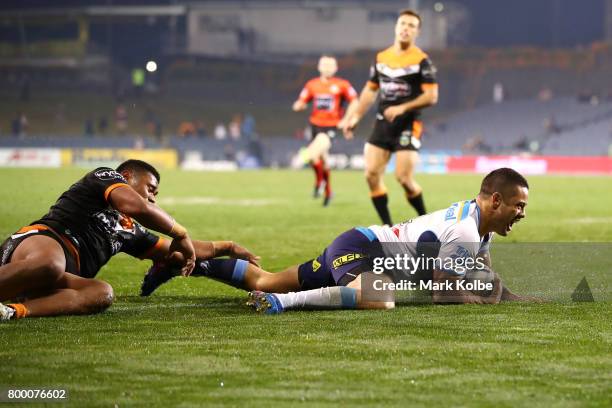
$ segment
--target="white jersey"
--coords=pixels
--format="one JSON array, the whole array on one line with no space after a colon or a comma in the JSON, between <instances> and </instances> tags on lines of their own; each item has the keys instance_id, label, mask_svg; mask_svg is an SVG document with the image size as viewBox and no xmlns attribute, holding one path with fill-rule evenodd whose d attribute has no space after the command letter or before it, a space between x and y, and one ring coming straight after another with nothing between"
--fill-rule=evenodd
<instances>
[{"instance_id":1,"label":"white jersey","mask_svg":"<svg viewBox=\"0 0 612 408\"><path fill-rule=\"evenodd\" d=\"M393 243L395 248L414 257L418 256L416 249L418 243L440 243L438 258L476 258L477 254L488 251L493 233L486 234L483 238L479 234L480 210L475 200L455 202L450 207L424 215L390 227L376 225L368 227L381 243Z\"/></svg>"}]
</instances>

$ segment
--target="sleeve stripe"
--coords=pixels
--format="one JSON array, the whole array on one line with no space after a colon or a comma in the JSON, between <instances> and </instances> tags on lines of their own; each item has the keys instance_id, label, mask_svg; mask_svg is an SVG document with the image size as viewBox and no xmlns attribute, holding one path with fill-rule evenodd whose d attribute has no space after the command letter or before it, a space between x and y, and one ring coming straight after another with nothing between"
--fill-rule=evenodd
<instances>
[{"instance_id":1,"label":"sleeve stripe","mask_svg":"<svg viewBox=\"0 0 612 408\"><path fill-rule=\"evenodd\" d=\"M153 254L155 250L159 249L163 244L165 240L163 237L158 237L158 241L150 248L144 252L141 256L138 257L141 259L146 259Z\"/></svg>"},{"instance_id":2,"label":"sleeve stripe","mask_svg":"<svg viewBox=\"0 0 612 408\"><path fill-rule=\"evenodd\" d=\"M367 84L368 87L372 90L378 90L380 85L372 81L368 81Z\"/></svg>"},{"instance_id":3,"label":"sleeve stripe","mask_svg":"<svg viewBox=\"0 0 612 408\"><path fill-rule=\"evenodd\" d=\"M105 201L108 201L108 197L113 190L119 187L128 186L126 183L115 183L106 188L105 192L104 193L104 197Z\"/></svg>"}]
</instances>

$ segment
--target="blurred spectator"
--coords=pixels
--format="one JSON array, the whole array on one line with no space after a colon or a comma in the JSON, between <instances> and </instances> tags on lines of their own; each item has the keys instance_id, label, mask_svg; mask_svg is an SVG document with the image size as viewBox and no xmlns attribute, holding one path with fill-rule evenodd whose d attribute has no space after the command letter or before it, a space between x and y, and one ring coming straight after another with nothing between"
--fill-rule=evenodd
<instances>
[{"instance_id":1,"label":"blurred spectator","mask_svg":"<svg viewBox=\"0 0 612 408\"><path fill-rule=\"evenodd\" d=\"M85 120L84 127L84 135L89 137L94 136L95 132L94 126L94 122L93 118L90 117Z\"/></svg>"},{"instance_id":2,"label":"blurred spectator","mask_svg":"<svg viewBox=\"0 0 612 408\"><path fill-rule=\"evenodd\" d=\"M162 134L162 126L161 121L155 112L151 108L147 108L145 112L144 118L145 122L145 126L149 134L154 136L159 139L161 138Z\"/></svg>"},{"instance_id":3,"label":"blurred spectator","mask_svg":"<svg viewBox=\"0 0 612 408\"><path fill-rule=\"evenodd\" d=\"M207 133L204 124L201 120L197 120L195 124L196 132L197 136L201 138L203 138L207 136Z\"/></svg>"},{"instance_id":4,"label":"blurred spectator","mask_svg":"<svg viewBox=\"0 0 612 408\"><path fill-rule=\"evenodd\" d=\"M561 126L558 124L554 115L552 115L545 119L544 118L543 124L545 131L549 134L557 134L561 132Z\"/></svg>"},{"instance_id":5,"label":"blurred spectator","mask_svg":"<svg viewBox=\"0 0 612 408\"><path fill-rule=\"evenodd\" d=\"M542 102L545 102L550 101L553 97L553 93L551 89L549 88L542 88L538 93L538 100Z\"/></svg>"},{"instance_id":6,"label":"blurred spectator","mask_svg":"<svg viewBox=\"0 0 612 408\"><path fill-rule=\"evenodd\" d=\"M229 143L225 145L223 150L225 159L230 161L234 161L236 157L236 153L233 145Z\"/></svg>"},{"instance_id":7,"label":"blurred spectator","mask_svg":"<svg viewBox=\"0 0 612 408\"><path fill-rule=\"evenodd\" d=\"M247 114L244 119L242 123L241 132L243 137L250 139L254 136L256 132L255 128L256 124L254 117L250 114Z\"/></svg>"},{"instance_id":8,"label":"blurred spectator","mask_svg":"<svg viewBox=\"0 0 612 408\"><path fill-rule=\"evenodd\" d=\"M178 130L178 135L182 137L194 136L196 133L196 129L194 124L190 121L184 121L180 123Z\"/></svg>"},{"instance_id":9,"label":"blurred spectator","mask_svg":"<svg viewBox=\"0 0 612 408\"><path fill-rule=\"evenodd\" d=\"M228 129L230 138L234 140L237 140L241 138L241 118L239 114L234 116L232 120L229 124Z\"/></svg>"},{"instance_id":10,"label":"blurred spectator","mask_svg":"<svg viewBox=\"0 0 612 408\"><path fill-rule=\"evenodd\" d=\"M24 137L27 133L27 129L29 125L28 120L24 112L19 112L12 122L12 135L19 137Z\"/></svg>"},{"instance_id":11,"label":"blurred spectator","mask_svg":"<svg viewBox=\"0 0 612 408\"><path fill-rule=\"evenodd\" d=\"M127 130L128 124L128 112L123 104L119 104L116 108L115 113L115 118L116 128L120 134L124 135Z\"/></svg>"},{"instance_id":12,"label":"blurred spectator","mask_svg":"<svg viewBox=\"0 0 612 408\"><path fill-rule=\"evenodd\" d=\"M502 83L500 82L496 82L493 87L493 99L494 103L502 103L504 100L504 88Z\"/></svg>"},{"instance_id":13,"label":"blurred spectator","mask_svg":"<svg viewBox=\"0 0 612 408\"><path fill-rule=\"evenodd\" d=\"M145 147L145 141L143 137L142 136L138 136L134 139L134 143L133 148L136 150L143 150Z\"/></svg>"},{"instance_id":14,"label":"blurred spectator","mask_svg":"<svg viewBox=\"0 0 612 408\"><path fill-rule=\"evenodd\" d=\"M98 123L98 132L101 134L105 134L108 128L108 120L106 116L103 116L99 118Z\"/></svg>"},{"instance_id":15,"label":"blurred spectator","mask_svg":"<svg viewBox=\"0 0 612 408\"><path fill-rule=\"evenodd\" d=\"M215 126L214 131L214 135L215 139L219 140L223 140L227 138L227 130L224 124L220 122Z\"/></svg>"},{"instance_id":16,"label":"blurred spectator","mask_svg":"<svg viewBox=\"0 0 612 408\"><path fill-rule=\"evenodd\" d=\"M467 140L462 147L463 153L492 153L492 147L485 143L485 142L481 135L475 135Z\"/></svg>"},{"instance_id":17,"label":"blurred spectator","mask_svg":"<svg viewBox=\"0 0 612 408\"><path fill-rule=\"evenodd\" d=\"M524 135L512 146L517 150L521 151L525 151L529 150L529 139Z\"/></svg>"},{"instance_id":18,"label":"blurred spectator","mask_svg":"<svg viewBox=\"0 0 612 408\"><path fill-rule=\"evenodd\" d=\"M55 118L55 122L57 127L63 127L65 123L66 119L65 114L66 107L64 103L60 102L56 107Z\"/></svg>"},{"instance_id":19,"label":"blurred spectator","mask_svg":"<svg viewBox=\"0 0 612 408\"><path fill-rule=\"evenodd\" d=\"M20 96L20 100L24 102L28 102L30 99L30 95L31 85L30 78L28 74L24 74L22 78L21 77Z\"/></svg>"}]
</instances>

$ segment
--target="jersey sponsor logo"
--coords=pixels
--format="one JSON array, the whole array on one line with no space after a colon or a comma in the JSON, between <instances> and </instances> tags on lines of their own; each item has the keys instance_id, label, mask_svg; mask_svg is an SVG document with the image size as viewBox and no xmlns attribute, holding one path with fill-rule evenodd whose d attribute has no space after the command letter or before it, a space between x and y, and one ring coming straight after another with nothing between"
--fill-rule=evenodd
<instances>
[{"instance_id":1,"label":"jersey sponsor logo","mask_svg":"<svg viewBox=\"0 0 612 408\"><path fill-rule=\"evenodd\" d=\"M459 203L454 203L448 208L446 213L445 216L445 221L448 221L456 217L456 211L459 205Z\"/></svg>"},{"instance_id":2,"label":"jersey sponsor logo","mask_svg":"<svg viewBox=\"0 0 612 408\"><path fill-rule=\"evenodd\" d=\"M411 86L406 82L401 80L385 79L380 83L381 97L385 100L390 101L395 100L401 98L408 97L411 93Z\"/></svg>"},{"instance_id":3,"label":"jersey sponsor logo","mask_svg":"<svg viewBox=\"0 0 612 408\"><path fill-rule=\"evenodd\" d=\"M103 180L110 180L117 179L125 182L125 180L122 175L114 170L99 170L94 173L94 174L98 179Z\"/></svg>"},{"instance_id":4,"label":"jersey sponsor logo","mask_svg":"<svg viewBox=\"0 0 612 408\"><path fill-rule=\"evenodd\" d=\"M312 268L313 272L317 272L317 271L321 266L320 262L318 262L315 258L312 263Z\"/></svg>"},{"instance_id":5,"label":"jersey sponsor logo","mask_svg":"<svg viewBox=\"0 0 612 408\"><path fill-rule=\"evenodd\" d=\"M123 242L126 238L136 236L136 224L129 217L125 217L115 210L104 210L94 215L94 217L97 221L98 228L105 232L111 246L113 255L119 252L122 248Z\"/></svg>"},{"instance_id":6,"label":"jersey sponsor logo","mask_svg":"<svg viewBox=\"0 0 612 408\"><path fill-rule=\"evenodd\" d=\"M336 269L343 265L350 263L363 258L366 257L362 254L347 254L342 256L341 256L333 260L332 265L334 269Z\"/></svg>"},{"instance_id":7,"label":"jersey sponsor logo","mask_svg":"<svg viewBox=\"0 0 612 408\"><path fill-rule=\"evenodd\" d=\"M334 99L333 95L321 94L323 95L317 95L315 101L315 106L317 110L328 111L332 111L333 109L334 103Z\"/></svg>"}]
</instances>

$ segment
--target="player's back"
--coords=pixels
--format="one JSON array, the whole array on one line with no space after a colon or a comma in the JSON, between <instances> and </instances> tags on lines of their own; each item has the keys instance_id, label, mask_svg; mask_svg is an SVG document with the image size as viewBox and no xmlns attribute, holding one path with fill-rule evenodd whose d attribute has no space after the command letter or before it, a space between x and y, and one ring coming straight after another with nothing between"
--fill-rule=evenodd
<instances>
[{"instance_id":1,"label":"player's back","mask_svg":"<svg viewBox=\"0 0 612 408\"><path fill-rule=\"evenodd\" d=\"M396 243L406 252L415 255L415 243L423 243L458 244L472 243L470 252L477 253L490 241L492 235L488 234L481 238L478 231L480 220L480 210L475 200L462 201L451 204L448 208L440 210L391 226L369 226L381 243Z\"/></svg>"}]
</instances>

